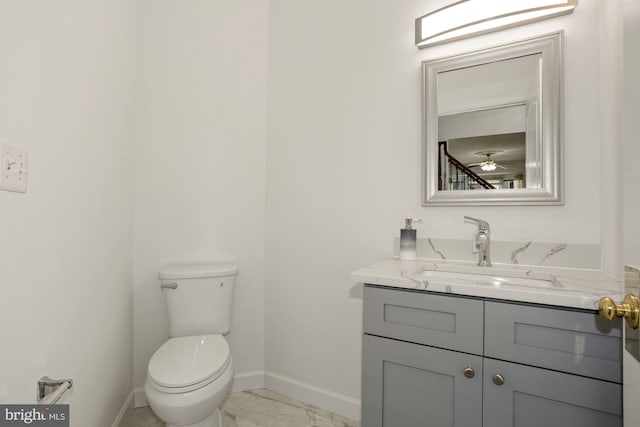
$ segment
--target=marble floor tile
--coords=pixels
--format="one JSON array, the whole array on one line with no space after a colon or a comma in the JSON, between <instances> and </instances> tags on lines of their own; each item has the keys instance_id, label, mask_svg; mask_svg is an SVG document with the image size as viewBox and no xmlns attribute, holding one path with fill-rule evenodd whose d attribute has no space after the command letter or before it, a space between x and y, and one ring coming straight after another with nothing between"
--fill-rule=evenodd
<instances>
[{"instance_id":1,"label":"marble floor tile","mask_svg":"<svg viewBox=\"0 0 640 427\"><path fill-rule=\"evenodd\" d=\"M159 419L155 415L152 411L150 407L142 407L128 410L124 418L120 424L120 427L165 427L165 424Z\"/></svg>"},{"instance_id":2,"label":"marble floor tile","mask_svg":"<svg viewBox=\"0 0 640 427\"><path fill-rule=\"evenodd\" d=\"M324 410L264 389L233 393L228 397L222 407L223 413L223 427L360 427L360 423ZM119 427L164 427L163 423L153 413L149 407L130 409Z\"/></svg>"}]
</instances>

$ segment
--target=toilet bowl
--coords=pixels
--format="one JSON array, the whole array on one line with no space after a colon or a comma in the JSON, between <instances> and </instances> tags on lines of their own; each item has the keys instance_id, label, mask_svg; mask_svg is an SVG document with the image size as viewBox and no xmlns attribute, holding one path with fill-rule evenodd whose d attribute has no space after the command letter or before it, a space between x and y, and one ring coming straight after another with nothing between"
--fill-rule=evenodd
<instances>
[{"instance_id":1,"label":"toilet bowl","mask_svg":"<svg viewBox=\"0 0 640 427\"><path fill-rule=\"evenodd\" d=\"M222 427L220 407L230 391L234 375L230 349L223 335L230 331L232 299L238 267L234 264L222 263L166 266L159 273L161 288L166 301L169 321L169 338L154 354L149 361L145 386L147 401L156 415L170 427Z\"/></svg>"},{"instance_id":2,"label":"toilet bowl","mask_svg":"<svg viewBox=\"0 0 640 427\"><path fill-rule=\"evenodd\" d=\"M225 339L220 334L171 338L160 347L150 360L145 388L147 399L155 414L167 423L168 427L180 426L203 427L221 427L220 407L230 390L233 382L233 367L228 345Z\"/></svg>"}]
</instances>

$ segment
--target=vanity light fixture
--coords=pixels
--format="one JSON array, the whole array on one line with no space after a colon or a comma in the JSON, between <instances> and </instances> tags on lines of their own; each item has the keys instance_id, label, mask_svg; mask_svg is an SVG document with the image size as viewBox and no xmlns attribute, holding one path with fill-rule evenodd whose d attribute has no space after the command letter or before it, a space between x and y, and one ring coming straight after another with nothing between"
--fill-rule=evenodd
<instances>
[{"instance_id":1,"label":"vanity light fixture","mask_svg":"<svg viewBox=\"0 0 640 427\"><path fill-rule=\"evenodd\" d=\"M420 48L460 39L545 19L565 14L571 13L579 0L461 0L417 18L415 22L415 43Z\"/></svg>"}]
</instances>

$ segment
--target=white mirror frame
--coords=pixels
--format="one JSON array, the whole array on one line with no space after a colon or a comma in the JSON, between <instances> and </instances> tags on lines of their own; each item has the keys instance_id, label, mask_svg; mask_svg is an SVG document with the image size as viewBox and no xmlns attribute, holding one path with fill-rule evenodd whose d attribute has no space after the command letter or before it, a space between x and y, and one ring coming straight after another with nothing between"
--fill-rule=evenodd
<instances>
[{"instance_id":1,"label":"white mirror frame","mask_svg":"<svg viewBox=\"0 0 640 427\"><path fill-rule=\"evenodd\" d=\"M563 71L563 31L494 47L447 57L424 61L422 65L423 73L423 206L515 205L564 205L563 192ZM538 53L542 54L541 67L541 103L540 146L542 153L542 188L474 190L438 190L437 166L438 162L438 137L437 80L438 73Z\"/></svg>"}]
</instances>

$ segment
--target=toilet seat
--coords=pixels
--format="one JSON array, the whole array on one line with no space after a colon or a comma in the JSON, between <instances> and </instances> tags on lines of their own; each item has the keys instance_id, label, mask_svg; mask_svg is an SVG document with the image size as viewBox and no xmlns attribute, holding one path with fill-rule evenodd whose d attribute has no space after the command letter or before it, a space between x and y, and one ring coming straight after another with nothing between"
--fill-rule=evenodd
<instances>
[{"instance_id":1,"label":"toilet seat","mask_svg":"<svg viewBox=\"0 0 640 427\"><path fill-rule=\"evenodd\" d=\"M219 378L229 367L231 363L231 357L228 344L222 335L201 335L171 338L160 347L151 358L148 367L148 379L150 384L154 389L166 393L184 393L202 388Z\"/></svg>"}]
</instances>

